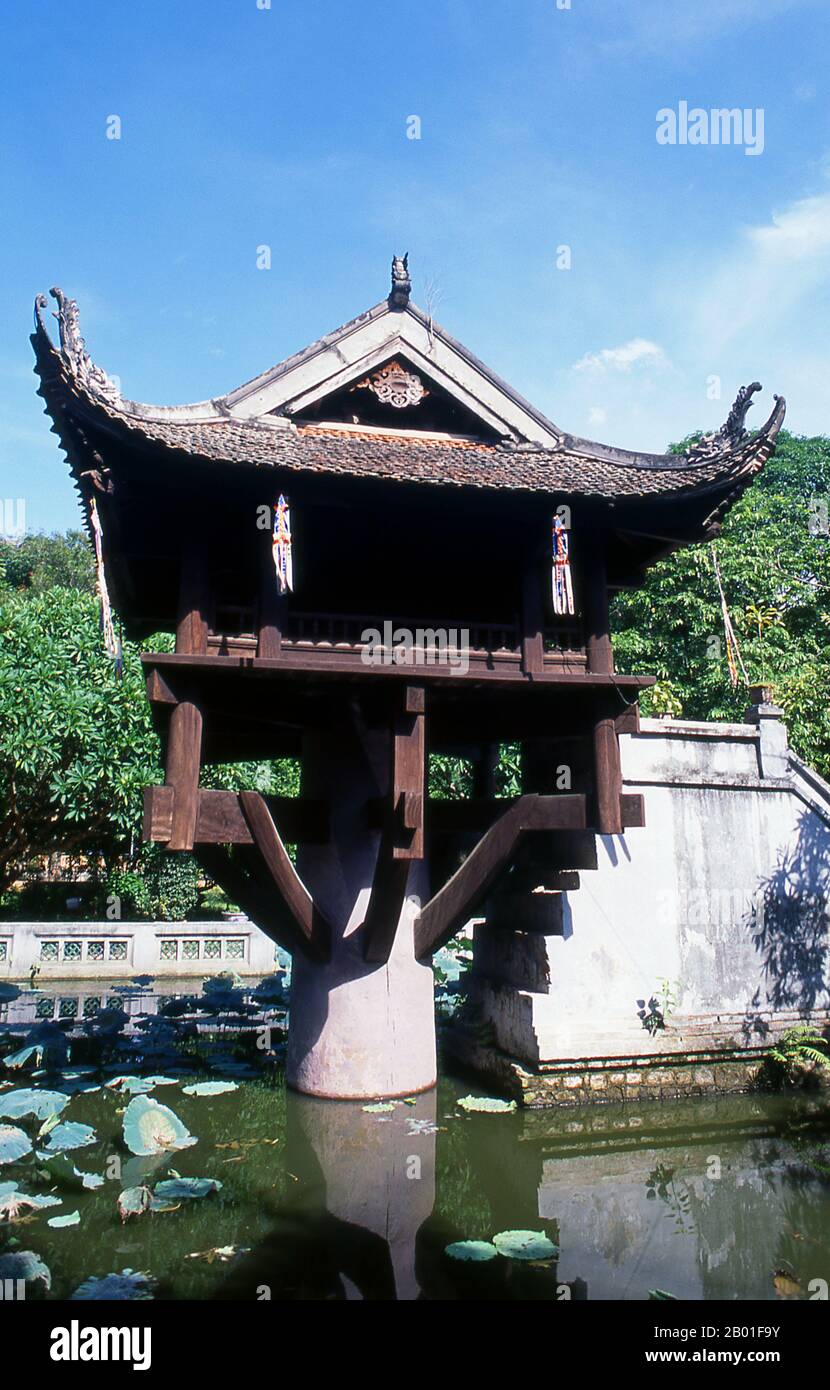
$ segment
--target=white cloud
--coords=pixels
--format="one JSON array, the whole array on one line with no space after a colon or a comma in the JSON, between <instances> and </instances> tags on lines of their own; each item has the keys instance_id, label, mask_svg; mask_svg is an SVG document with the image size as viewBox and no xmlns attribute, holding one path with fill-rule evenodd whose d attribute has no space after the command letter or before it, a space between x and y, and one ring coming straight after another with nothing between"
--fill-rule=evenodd
<instances>
[{"instance_id":1,"label":"white cloud","mask_svg":"<svg viewBox=\"0 0 830 1390\"><path fill-rule=\"evenodd\" d=\"M573 364L573 371L604 371L609 369L628 373L635 367L661 368L666 365L666 357L661 347L651 341L641 338L635 338L617 347L603 349L596 353L587 353L577 362Z\"/></svg>"},{"instance_id":2,"label":"white cloud","mask_svg":"<svg viewBox=\"0 0 830 1390\"><path fill-rule=\"evenodd\" d=\"M693 335L705 353L714 359L730 343L759 330L766 336L789 321L795 310L808 311L820 291L830 286L830 193L798 200L773 214L766 224L747 227L705 281L687 291Z\"/></svg>"}]
</instances>

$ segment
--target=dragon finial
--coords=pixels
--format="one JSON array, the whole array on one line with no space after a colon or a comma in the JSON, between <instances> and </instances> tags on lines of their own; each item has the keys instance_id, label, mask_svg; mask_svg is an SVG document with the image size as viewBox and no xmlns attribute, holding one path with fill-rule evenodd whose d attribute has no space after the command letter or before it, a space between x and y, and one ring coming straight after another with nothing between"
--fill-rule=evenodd
<instances>
[{"instance_id":1,"label":"dragon finial","mask_svg":"<svg viewBox=\"0 0 830 1390\"><path fill-rule=\"evenodd\" d=\"M736 449L748 438L748 432L745 427L746 416L753 402L754 395L762 389L760 382L756 381L740 388L724 424L716 431L704 435L688 452L688 458L699 459Z\"/></svg>"},{"instance_id":2,"label":"dragon finial","mask_svg":"<svg viewBox=\"0 0 830 1390\"><path fill-rule=\"evenodd\" d=\"M55 316L58 324L61 352L75 376L87 390L111 400L117 400L120 396L119 387L102 368L94 364L87 351L80 329L77 301L66 296L60 288L54 287L49 291L58 306ZM45 296L38 296L38 309L43 309L46 303Z\"/></svg>"},{"instance_id":3,"label":"dragon finial","mask_svg":"<svg viewBox=\"0 0 830 1390\"><path fill-rule=\"evenodd\" d=\"M408 305L412 287L409 274L408 253L402 258L395 256L392 261L392 285L389 299L391 307L395 309L405 309Z\"/></svg>"}]
</instances>

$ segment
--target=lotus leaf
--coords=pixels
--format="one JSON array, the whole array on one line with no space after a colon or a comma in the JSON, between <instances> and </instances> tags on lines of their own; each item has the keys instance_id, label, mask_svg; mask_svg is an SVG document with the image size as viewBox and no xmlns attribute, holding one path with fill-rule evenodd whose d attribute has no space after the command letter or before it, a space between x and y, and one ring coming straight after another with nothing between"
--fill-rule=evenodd
<instances>
[{"instance_id":1,"label":"lotus leaf","mask_svg":"<svg viewBox=\"0 0 830 1390\"><path fill-rule=\"evenodd\" d=\"M0 1125L0 1164L13 1163L31 1152L33 1146L31 1141L24 1131L15 1126L7 1125Z\"/></svg>"},{"instance_id":2,"label":"lotus leaf","mask_svg":"<svg viewBox=\"0 0 830 1390\"><path fill-rule=\"evenodd\" d=\"M461 1261L478 1262L483 1262L491 1260L497 1257L499 1252L495 1246L489 1242L477 1240L467 1240L452 1243L445 1248L445 1252L450 1258Z\"/></svg>"},{"instance_id":3,"label":"lotus leaf","mask_svg":"<svg viewBox=\"0 0 830 1390\"><path fill-rule=\"evenodd\" d=\"M80 1224L80 1213L77 1211L48 1219L47 1225L52 1228L61 1228L73 1226Z\"/></svg>"},{"instance_id":4,"label":"lotus leaf","mask_svg":"<svg viewBox=\"0 0 830 1390\"><path fill-rule=\"evenodd\" d=\"M493 1238L493 1243L500 1254L508 1258L525 1261L543 1261L555 1259L559 1253L559 1248L541 1231L514 1230L498 1233Z\"/></svg>"},{"instance_id":5,"label":"lotus leaf","mask_svg":"<svg viewBox=\"0 0 830 1390\"><path fill-rule=\"evenodd\" d=\"M16 1119L31 1115L39 1121L44 1121L52 1114L59 1114L69 1102L70 1097L60 1092L34 1089L18 1089L6 1093L0 1100L0 1118Z\"/></svg>"},{"instance_id":6,"label":"lotus leaf","mask_svg":"<svg viewBox=\"0 0 830 1390\"><path fill-rule=\"evenodd\" d=\"M41 1282L47 1291L51 1286L51 1275L49 1269L33 1251L14 1251L0 1255L0 1282L23 1280L27 1283Z\"/></svg>"},{"instance_id":7,"label":"lotus leaf","mask_svg":"<svg viewBox=\"0 0 830 1390\"><path fill-rule=\"evenodd\" d=\"M86 1280L70 1296L70 1300L148 1300L153 1298L156 1281L147 1274L133 1271L128 1267L119 1274L111 1273L102 1277L93 1277Z\"/></svg>"},{"instance_id":8,"label":"lotus leaf","mask_svg":"<svg viewBox=\"0 0 830 1390\"><path fill-rule=\"evenodd\" d=\"M123 1132L125 1144L131 1153L140 1156L147 1156L166 1151L189 1147L197 1142L197 1138L192 1136L173 1111L146 1095L137 1095L127 1107L123 1119Z\"/></svg>"},{"instance_id":9,"label":"lotus leaf","mask_svg":"<svg viewBox=\"0 0 830 1390\"><path fill-rule=\"evenodd\" d=\"M238 1083L231 1081L206 1081L183 1087L184 1094L196 1096L211 1096L238 1090Z\"/></svg>"},{"instance_id":10,"label":"lotus leaf","mask_svg":"<svg viewBox=\"0 0 830 1390\"><path fill-rule=\"evenodd\" d=\"M164 1180L157 1183L154 1189L154 1196L163 1200L174 1201L202 1198L218 1191L222 1188L222 1184L219 1180L204 1178L179 1178Z\"/></svg>"},{"instance_id":11,"label":"lotus leaf","mask_svg":"<svg viewBox=\"0 0 830 1390\"><path fill-rule=\"evenodd\" d=\"M509 1113L516 1110L516 1102L490 1097L478 1097L469 1095L457 1100L458 1106L469 1113Z\"/></svg>"},{"instance_id":12,"label":"lotus leaf","mask_svg":"<svg viewBox=\"0 0 830 1390\"><path fill-rule=\"evenodd\" d=\"M77 1122L67 1121L58 1123L49 1133L45 1147L47 1153L55 1154L87 1146L96 1142L97 1137L94 1129L88 1125Z\"/></svg>"}]
</instances>

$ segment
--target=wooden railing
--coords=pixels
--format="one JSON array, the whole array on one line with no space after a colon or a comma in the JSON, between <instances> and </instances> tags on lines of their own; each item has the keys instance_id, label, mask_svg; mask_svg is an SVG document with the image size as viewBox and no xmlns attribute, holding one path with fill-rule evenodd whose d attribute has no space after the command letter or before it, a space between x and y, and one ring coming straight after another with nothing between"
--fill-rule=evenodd
<instances>
[{"instance_id":1,"label":"wooden railing","mask_svg":"<svg viewBox=\"0 0 830 1390\"><path fill-rule=\"evenodd\" d=\"M468 651L472 663L493 662L501 666L522 665L522 647L519 621L493 623L470 619L440 617L433 620L403 616L287 610L284 614L280 642L281 651L348 654L359 657L365 649L367 632L379 633L381 647L396 643L395 634L400 628L410 633L423 651L439 657L447 649ZM208 652L225 655L256 654L258 647L254 612L249 608L223 606L217 608L217 626L223 625L224 630L209 632ZM546 627L544 631L544 664L584 670L586 659L579 620L570 619ZM243 630L247 620L251 631Z\"/></svg>"}]
</instances>

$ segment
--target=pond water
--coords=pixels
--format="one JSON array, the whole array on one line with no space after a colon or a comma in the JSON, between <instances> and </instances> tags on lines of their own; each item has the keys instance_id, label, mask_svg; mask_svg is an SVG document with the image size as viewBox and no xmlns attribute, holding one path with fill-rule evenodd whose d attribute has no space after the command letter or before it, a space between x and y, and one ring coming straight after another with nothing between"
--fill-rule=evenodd
<instances>
[{"instance_id":1,"label":"pond water","mask_svg":"<svg viewBox=\"0 0 830 1390\"><path fill-rule=\"evenodd\" d=\"M149 1093L178 1117L198 1142L189 1147L148 1157L131 1157L122 1138L123 1111L130 1097L106 1084L119 1071L117 1060L70 1080L78 1088L59 1118L92 1126L94 1141L68 1154L78 1169L104 1177L97 1190L61 1191L30 1154L0 1167L0 1180L26 1193L60 1195L62 1205L18 1213L18 1220L0 1224L0 1252L31 1250L52 1273L48 1298L67 1298L84 1279L129 1269L151 1275L157 1299L540 1299L644 1300L656 1289L680 1299L771 1300L809 1295L808 1286L830 1270L830 1103L818 1095L754 1096L652 1105L514 1113L466 1113L457 1101L483 1088L445 1076L436 1091L384 1109L310 1099L285 1091L277 1048L257 1076L249 1063L232 1060L225 1036L219 1052L208 1045L175 1060L120 1067L131 1074L162 1072L174 1081ZM143 1212L121 1222L118 1195L131 1186L149 1188L172 1175L217 1179L222 1189L203 1198L167 1202L172 1210ZM559 1251L553 1257L528 1261L501 1257L466 1263L450 1257L445 1248L458 1241L488 1241L508 1230L543 1232ZM32 1087L67 1089L65 1070L36 1077L22 1071L1 1072L0 1108L13 1090ZM195 1078L233 1076L236 1089L217 1095L185 1095ZM39 1120L1 1118L35 1138ZM78 1211L80 1224L55 1229L47 1220ZM45 1295L40 1283L27 1296Z\"/></svg>"}]
</instances>

